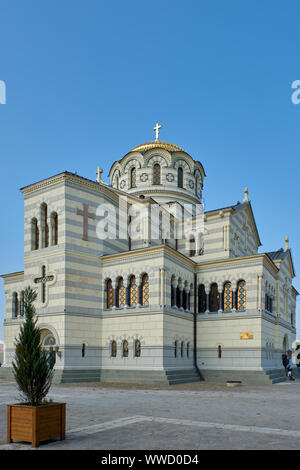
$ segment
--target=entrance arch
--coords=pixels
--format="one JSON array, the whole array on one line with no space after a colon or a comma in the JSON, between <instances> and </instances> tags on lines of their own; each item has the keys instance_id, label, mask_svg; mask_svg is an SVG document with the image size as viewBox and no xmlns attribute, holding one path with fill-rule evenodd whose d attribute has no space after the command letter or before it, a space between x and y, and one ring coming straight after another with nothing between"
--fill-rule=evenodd
<instances>
[{"instance_id":1,"label":"entrance arch","mask_svg":"<svg viewBox=\"0 0 300 470\"><path fill-rule=\"evenodd\" d=\"M58 344L56 336L52 331L47 328L41 328L40 333L41 340L41 344L42 348L46 351L49 361L50 364L52 368L55 366L56 360L56 354L58 346Z\"/></svg>"}]
</instances>

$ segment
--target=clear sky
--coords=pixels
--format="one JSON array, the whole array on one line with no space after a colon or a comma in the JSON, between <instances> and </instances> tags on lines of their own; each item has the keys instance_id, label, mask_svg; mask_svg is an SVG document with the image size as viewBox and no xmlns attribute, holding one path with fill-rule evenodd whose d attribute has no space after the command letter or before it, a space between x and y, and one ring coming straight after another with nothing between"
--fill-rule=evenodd
<instances>
[{"instance_id":1,"label":"clear sky","mask_svg":"<svg viewBox=\"0 0 300 470\"><path fill-rule=\"evenodd\" d=\"M0 104L0 153L1 229L0 233L1 273L23 270L23 199L19 188L65 170L77 171L79 175L94 179L97 166L101 166L107 174L113 161L119 159L133 147L154 138L153 126L157 122L162 123L160 138L181 146L195 158L201 161L207 174L204 189L204 202L207 210L232 204L243 197L243 189L247 185L263 246L259 251L271 251L284 246L284 236L289 235L296 273L300 274L299 164L300 105L291 104L292 82L300 78L299 46L300 42L300 1L256 0L186 0L135 1L71 0L0 0L0 79L6 83L6 104ZM1 281L0 307L1 317L0 338L3 338L4 295ZM300 292L300 277L295 279L295 286ZM300 325L300 310L298 306L298 321Z\"/></svg>"}]
</instances>

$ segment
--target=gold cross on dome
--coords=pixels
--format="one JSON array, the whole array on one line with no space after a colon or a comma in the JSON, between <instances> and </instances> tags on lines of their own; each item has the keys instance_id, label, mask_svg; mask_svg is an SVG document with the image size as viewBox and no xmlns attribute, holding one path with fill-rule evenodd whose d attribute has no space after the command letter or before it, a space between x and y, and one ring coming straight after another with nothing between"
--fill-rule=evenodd
<instances>
[{"instance_id":1,"label":"gold cross on dome","mask_svg":"<svg viewBox=\"0 0 300 470\"><path fill-rule=\"evenodd\" d=\"M152 129L155 130L156 134L156 141L160 140L159 139L159 130L162 126L157 123L156 122L156 126Z\"/></svg>"}]
</instances>

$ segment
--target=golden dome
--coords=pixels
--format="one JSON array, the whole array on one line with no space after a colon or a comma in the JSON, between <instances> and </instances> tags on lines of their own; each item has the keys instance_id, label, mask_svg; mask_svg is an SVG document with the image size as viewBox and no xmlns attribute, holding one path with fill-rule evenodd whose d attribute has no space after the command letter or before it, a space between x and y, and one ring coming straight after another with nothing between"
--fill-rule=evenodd
<instances>
[{"instance_id":1,"label":"golden dome","mask_svg":"<svg viewBox=\"0 0 300 470\"><path fill-rule=\"evenodd\" d=\"M183 149L171 143L157 140L153 141L147 142L137 146L131 150L129 151L132 152L136 151L141 152L156 148L161 148L172 152L173 151L182 151L186 153Z\"/></svg>"}]
</instances>

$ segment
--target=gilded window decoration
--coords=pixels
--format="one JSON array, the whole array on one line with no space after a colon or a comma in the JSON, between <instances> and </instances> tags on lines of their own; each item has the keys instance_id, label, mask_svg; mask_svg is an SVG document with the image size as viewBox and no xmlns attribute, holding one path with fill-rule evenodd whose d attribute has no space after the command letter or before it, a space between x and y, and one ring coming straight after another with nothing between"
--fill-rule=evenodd
<instances>
[{"instance_id":1,"label":"gilded window decoration","mask_svg":"<svg viewBox=\"0 0 300 470\"><path fill-rule=\"evenodd\" d=\"M114 305L114 289L112 285L112 281L109 279L107 282L106 286L107 300L107 308L112 308Z\"/></svg>"},{"instance_id":2,"label":"gilded window decoration","mask_svg":"<svg viewBox=\"0 0 300 470\"><path fill-rule=\"evenodd\" d=\"M116 357L117 355L117 344L115 340L113 340L111 344L111 355L112 357Z\"/></svg>"},{"instance_id":3,"label":"gilded window decoration","mask_svg":"<svg viewBox=\"0 0 300 470\"><path fill-rule=\"evenodd\" d=\"M240 280L238 284L237 295L237 310L240 311L245 311L246 309L246 283L244 280Z\"/></svg>"},{"instance_id":4,"label":"gilded window decoration","mask_svg":"<svg viewBox=\"0 0 300 470\"><path fill-rule=\"evenodd\" d=\"M125 306L126 300L126 289L124 285L123 278L120 278L118 282L118 307L121 308Z\"/></svg>"},{"instance_id":5,"label":"gilded window decoration","mask_svg":"<svg viewBox=\"0 0 300 470\"><path fill-rule=\"evenodd\" d=\"M136 186L136 169L134 166L131 170L131 188L135 188Z\"/></svg>"},{"instance_id":6,"label":"gilded window decoration","mask_svg":"<svg viewBox=\"0 0 300 470\"><path fill-rule=\"evenodd\" d=\"M232 310L233 304L232 299L233 301L232 294L232 286L230 282L226 282L224 285L223 295L224 301L224 312L229 312Z\"/></svg>"},{"instance_id":7,"label":"gilded window decoration","mask_svg":"<svg viewBox=\"0 0 300 470\"><path fill-rule=\"evenodd\" d=\"M136 306L138 302L138 290L135 276L132 276L130 279L130 306Z\"/></svg>"},{"instance_id":8,"label":"gilded window decoration","mask_svg":"<svg viewBox=\"0 0 300 470\"><path fill-rule=\"evenodd\" d=\"M183 188L183 170L180 166L178 169L178 186L179 188Z\"/></svg>"},{"instance_id":9,"label":"gilded window decoration","mask_svg":"<svg viewBox=\"0 0 300 470\"><path fill-rule=\"evenodd\" d=\"M123 342L123 357L128 357L129 353L129 349L128 342L129 341L125 340Z\"/></svg>"},{"instance_id":10,"label":"gilded window decoration","mask_svg":"<svg viewBox=\"0 0 300 470\"><path fill-rule=\"evenodd\" d=\"M135 357L140 357L141 355L141 342L138 340L136 340L135 343Z\"/></svg>"},{"instance_id":11,"label":"gilded window decoration","mask_svg":"<svg viewBox=\"0 0 300 470\"><path fill-rule=\"evenodd\" d=\"M142 280L142 305L149 305L149 278L147 274L144 274Z\"/></svg>"},{"instance_id":12,"label":"gilded window decoration","mask_svg":"<svg viewBox=\"0 0 300 470\"><path fill-rule=\"evenodd\" d=\"M154 164L153 169L153 184L158 185L156 184L160 184L160 165L158 164Z\"/></svg>"}]
</instances>

